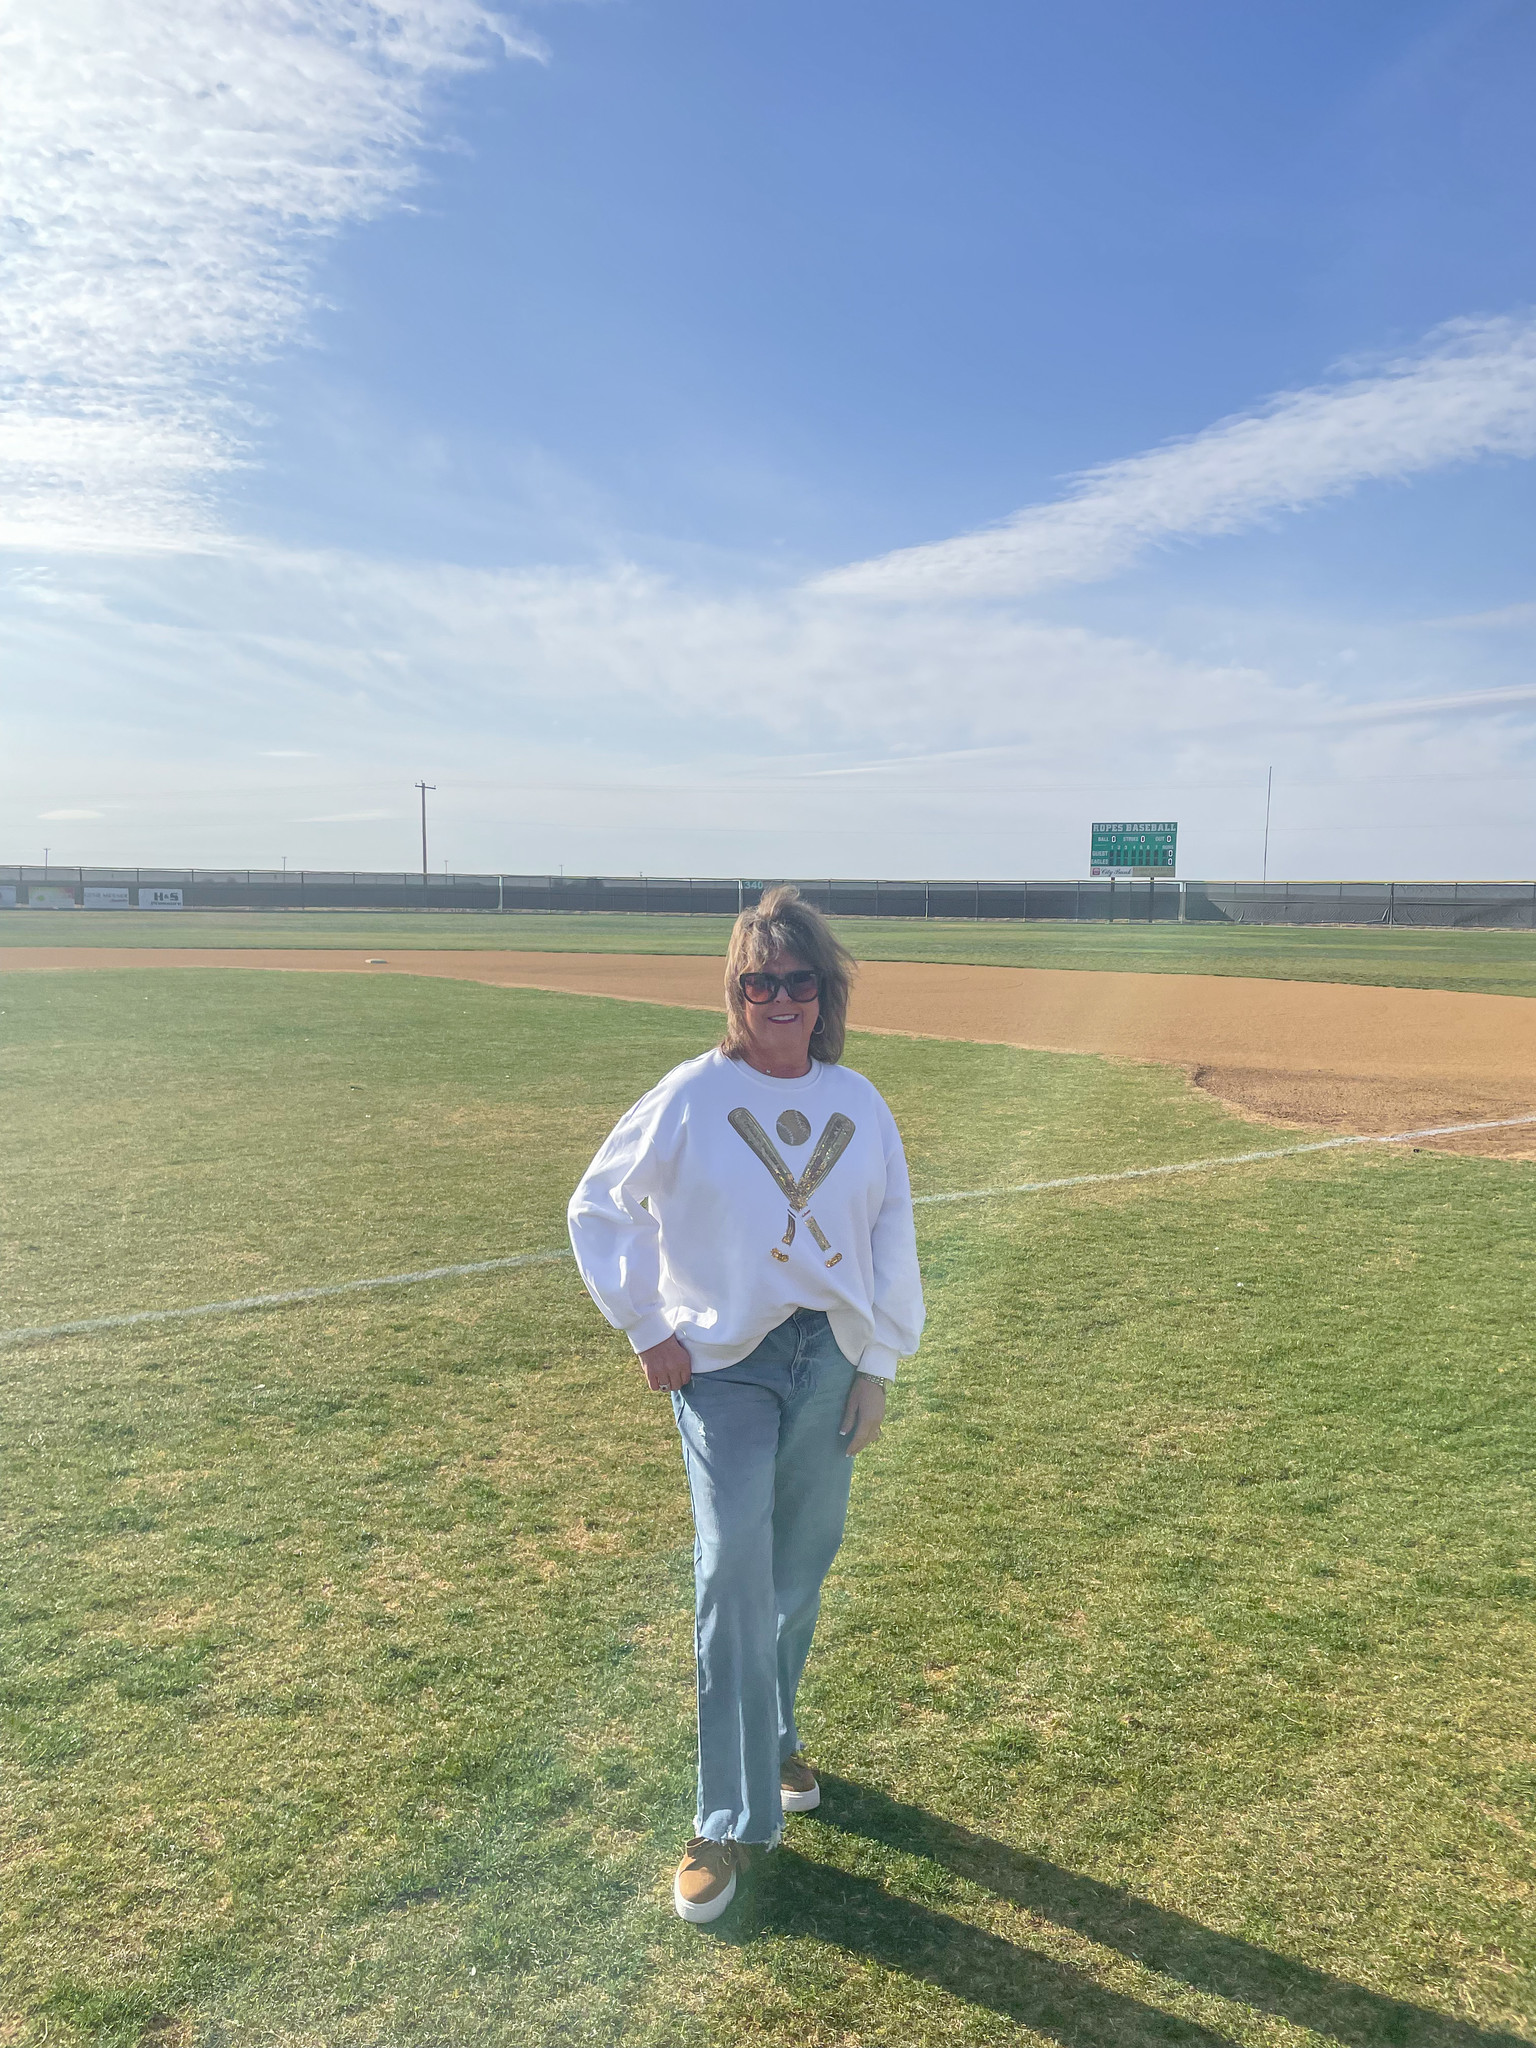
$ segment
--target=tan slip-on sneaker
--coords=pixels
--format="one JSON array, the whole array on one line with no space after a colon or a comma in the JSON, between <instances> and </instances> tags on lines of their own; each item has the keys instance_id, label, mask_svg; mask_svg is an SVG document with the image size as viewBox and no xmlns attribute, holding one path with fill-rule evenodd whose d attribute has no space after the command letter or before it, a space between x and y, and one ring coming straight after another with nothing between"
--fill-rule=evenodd
<instances>
[{"instance_id":1,"label":"tan slip-on sneaker","mask_svg":"<svg viewBox=\"0 0 1536 2048\"><path fill-rule=\"evenodd\" d=\"M820 1786L815 1771L800 1753L781 1762L781 1805L784 1813L808 1812L819 1806L821 1795Z\"/></svg>"},{"instance_id":2,"label":"tan slip-on sneaker","mask_svg":"<svg viewBox=\"0 0 1536 2048\"><path fill-rule=\"evenodd\" d=\"M719 1842L696 1836L690 1840L674 1877L674 1906L679 1917L692 1924L705 1924L719 1917L731 1903L737 1889L737 1874L744 1860L742 1847L733 1841Z\"/></svg>"}]
</instances>

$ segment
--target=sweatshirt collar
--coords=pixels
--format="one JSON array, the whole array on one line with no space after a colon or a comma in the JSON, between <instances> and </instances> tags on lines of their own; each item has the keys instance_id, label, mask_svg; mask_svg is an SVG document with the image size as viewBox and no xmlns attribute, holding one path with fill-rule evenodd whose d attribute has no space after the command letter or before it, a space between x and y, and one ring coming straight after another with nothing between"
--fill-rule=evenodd
<instances>
[{"instance_id":1,"label":"sweatshirt collar","mask_svg":"<svg viewBox=\"0 0 1536 2048\"><path fill-rule=\"evenodd\" d=\"M744 1060L734 1059L716 1048L716 1057L733 1075L778 1095L808 1092L818 1084L825 1063L812 1058L809 1074L796 1078L782 1078L765 1075Z\"/></svg>"}]
</instances>

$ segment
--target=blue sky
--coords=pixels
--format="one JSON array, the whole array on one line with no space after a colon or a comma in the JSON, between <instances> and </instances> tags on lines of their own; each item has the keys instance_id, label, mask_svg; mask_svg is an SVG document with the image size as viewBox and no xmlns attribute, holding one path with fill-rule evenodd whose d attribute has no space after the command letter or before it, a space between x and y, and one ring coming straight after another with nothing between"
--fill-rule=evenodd
<instances>
[{"instance_id":1,"label":"blue sky","mask_svg":"<svg viewBox=\"0 0 1536 2048\"><path fill-rule=\"evenodd\" d=\"M0 249L12 272L0 340L0 644L5 858L398 869L414 860L412 781L437 781L434 865L528 871L1077 874L1093 816L1179 817L1183 873L1254 873L1267 766L1277 773L1271 871L1302 875L1532 874L1536 467L1535 9L1528 2L913 4L604 0L489 18L467 0L300 0L282 15L255 0L126 0L121 49L92 34L92 7L25 0L1 143L20 204Z\"/></svg>"}]
</instances>

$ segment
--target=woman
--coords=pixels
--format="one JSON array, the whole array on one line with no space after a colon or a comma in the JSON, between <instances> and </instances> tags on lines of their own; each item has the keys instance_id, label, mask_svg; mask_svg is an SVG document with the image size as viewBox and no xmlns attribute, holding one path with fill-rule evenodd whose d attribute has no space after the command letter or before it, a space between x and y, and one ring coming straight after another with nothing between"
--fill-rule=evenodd
<instances>
[{"instance_id":1,"label":"woman","mask_svg":"<svg viewBox=\"0 0 1536 2048\"><path fill-rule=\"evenodd\" d=\"M736 919L726 965L727 1034L719 1047L674 1069L619 1122L573 1195L568 1218L577 1265L602 1314L630 1338L651 1389L671 1392L694 1513L699 1757L697 1828L674 1878L674 1907L685 1921L711 1922L731 1904L745 1847L777 1842L784 1812L815 1808L821 1788L801 1753L793 1708L827 1573L842 1538L853 1458L878 1436L898 1358L916 1350L923 1314L909 1182L899 1134L886 1104L866 1078L841 1066L852 961L815 908L781 885Z\"/></svg>"}]
</instances>

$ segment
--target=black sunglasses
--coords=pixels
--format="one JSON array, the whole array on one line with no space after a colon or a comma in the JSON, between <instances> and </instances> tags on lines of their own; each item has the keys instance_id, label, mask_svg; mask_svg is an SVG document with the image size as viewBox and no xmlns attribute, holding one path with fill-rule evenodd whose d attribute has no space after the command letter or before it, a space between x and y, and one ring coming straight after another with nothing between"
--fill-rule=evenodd
<instances>
[{"instance_id":1,"label":"black sunglasses","mask_svg":"<svg viewBox=\"0 0 1536 2048\"><path fill-rule=\"evenodd\" d=\"M747 1002L756 1005L773 1001L781 991L795 1002L804 1003L820 996L822 980L816 971L807 969L796 971L782 977L768 972L750 971L738 975L738 984Z\"/></svg>"}]
</instances>

